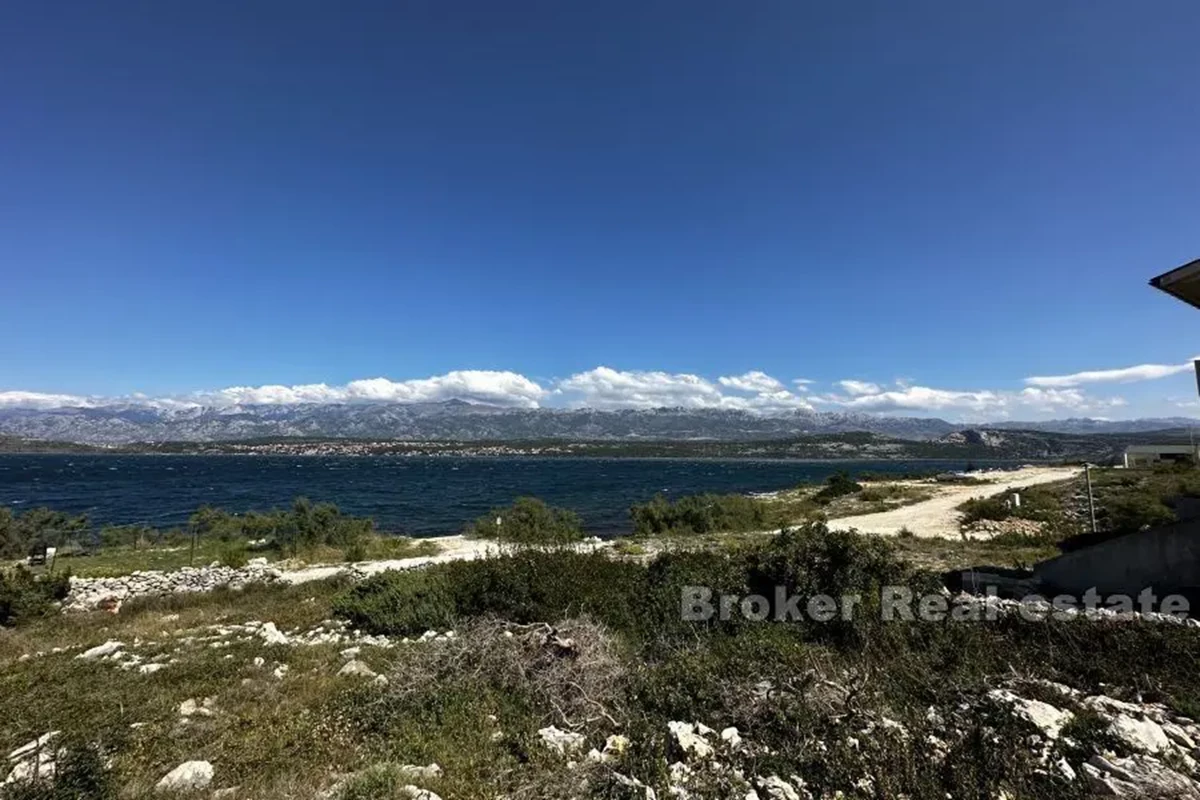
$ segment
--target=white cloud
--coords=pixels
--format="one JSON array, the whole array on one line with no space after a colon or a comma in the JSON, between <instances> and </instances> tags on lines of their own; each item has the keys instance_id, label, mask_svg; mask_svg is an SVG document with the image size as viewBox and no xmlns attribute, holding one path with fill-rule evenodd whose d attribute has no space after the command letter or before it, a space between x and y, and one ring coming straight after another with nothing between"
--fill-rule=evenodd
<instances>
[{"instance_id":1,"label":"white cloud","mask_svg":"<svg viewBox=\"0 0 1200 800\"><path fill-rule=\"evenodd\" d=\"M1193 368L1193 363L1189 362L1174 365L1152 364L1144 364L1114 369L1086 371L1066 375L1050 376L1034 376L1024 379L1027 385L1041 387L1072 387L1089 383L1112 382L1132 382L1158 379L1185 372Z\"/></svg>"},{"instance_id":2,"label":"white cloud","mask_svg":"<svg viewBox=\"0 0 1200 800\"><path fill-rule=\"evenodd\" d=\"M1039 414L1060 412L1079 413L1125 405L1124 398L1094 398L1074 388L1061 389L1055 388L1027 387L1019 391L979 390L956 390L901 384L897 389L855 394L851 391L845 396L826 396L821 398L822 402L867 412L936 412L952 416L960 415L980 419L990 416L1004 418L1018 414Z\"/></svg>"},{"instance_id":3,"label":"white cloud","mask_svg":"<svg viewBox=\"0 0 1200 800\"><path fill-rule=\"evenodd\" d=\"M88 407L95 404L90 398L74 395L42 393L23 391L1 391L0 396L0 407L15 407L37 409L46 409L68 407Z\"/></svg>"},{"instance_id":4,"label":"white cloud","mask_svg":"<svg viewBox=\"0 0 1200 800\"><path fill-rule=\"evenodd\" d=\"M740 376L727 376L718 379L717 384L694 374L653 371L622 371L602 366L586 372L578 373L558 383L557 391L567 396L572 405L602 409L675 407L692 408L723 408L770 412L812 408L806 400L788 391L780 381L760 372L750 372ZM720 386L750 393L754 396L724 394Z\"/></svg>"},{"instance_id":5,"label":"white cloud","mask_svg":"<svg viewBox=\"0 0 1200 800\"><path fill-rule=\"evenodd\" d=\"M808 393L809 379L793 379L789 384L759 370L709 379L695 374L660 371L625 371L603 366L543 384L513 371L462 370L425 378L396 380L383 377L355 380L342 385L318 384L238 386L171 397L152 397L142 394L106 397L0 390L0 407L43 409L125 404L166 409L259 404L284 405L307 403L398 403L439 402L454 399L509 408L536 408L544 405L606 409L644 409L666 407L729 409L771 414L813 409L813 403L865 412L938 414L953 419L984 420L1027 416L1088 414L1125 405L1123 398L1090 396L1073 383L1097 380L1093 375L1157 375L1163 370L1182 373L1190 366L1145 365L1128 369L1026 380L1030 385L1012 390L934 388L899 381L888 387L862 380L838 380L834 394Z\"/></svg>"},{"instance_id":6,"label":"white cloud","mask_svg":"<svg viewBox=\"0 0 1200 800\"><path fill-rule=\"evenodd\" d=\"M718 378L718 382L723 386L741 391L757 393L768 392L776 392L785 390L784 385L778 380L760 371L751 371L739 376L723 376Z\"/></svg>"},{"instance_id":7,"label":"white cloud","mask_svg":"<svg viewBox=\"0 0 1200 800\"><path fill-rule=\"evenodd\" d=\"M878 394L882 391L880 386L874 383L866 382L855 380L842 380L837 383L844 391L853 396L868 395L873 395Z\"/></svg>"},{"instance_id":8,"label":"white cloud","mask_svg":"<svg viewBox=\"0 0 1200 800\"><path fill-rule=\"evenodd\" d=\"M330 386L323 383L291 386L269 385L254 387L231 387L206 396L220 404L286 404L309 403L382 402L406 403L442 401L456 399L469 402L518 407L537 407L548 391L533 381L516 373L505 371L463 370L429 378L394 381L383 377L351 381L343 386Z\"/></svg>"},{"instance_id":9,"label":"white cloud","mask_svg":"<svg viewBox=\"0 0 1200 800\"><path fill-rule=\"evenodd\" d=\"M332 388L324 384L310 384L293 386L275 385L264 385L255 387L245 386L228 387L210 395L201 395L219 404L288 404L330 402L340 402L346 399L345 390Z\"/></svg>"}]
</instances>

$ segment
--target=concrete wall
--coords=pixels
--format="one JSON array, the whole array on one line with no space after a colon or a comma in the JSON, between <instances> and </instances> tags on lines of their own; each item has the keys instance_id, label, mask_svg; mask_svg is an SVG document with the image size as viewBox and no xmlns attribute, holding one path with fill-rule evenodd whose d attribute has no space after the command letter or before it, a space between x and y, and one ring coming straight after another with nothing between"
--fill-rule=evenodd
<instances>
[{"instance_id":1,"label":"concrete wall","mask_svg":"<svg viewBox=\"0 0 1200 800\"><path fill-rule=\"evenodd\" d=\"M1034 567L1035 577L1047 591L1081 595L1093 585L1101 595L1121 594L1136 595L1149 586L1159 595L1187 588L1200 588L1200 520L1193 519L1116 538L1042 562Z\"/></svg>"}]
</instances>

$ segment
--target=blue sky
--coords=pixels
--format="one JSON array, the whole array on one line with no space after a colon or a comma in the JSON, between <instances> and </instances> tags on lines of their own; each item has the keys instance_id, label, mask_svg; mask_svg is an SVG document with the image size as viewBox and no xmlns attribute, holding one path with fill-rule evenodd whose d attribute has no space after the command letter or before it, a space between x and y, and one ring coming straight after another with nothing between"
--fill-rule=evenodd
<instances>
[{"instance_id":1,"label":"blue sky","mask_svg":"<svg viewBox=\"0 0 1200 800\"><path fill-rule=\"evenodd\" d=\"M1200 101L1194 45L1200 5L1186 0L971 3L447 2L46 3L17 0L0 5L0 268L5 333L0 339L0 403L53 403L42 395L305 400L322 384L333 399L473 399L520 404L624 406L660 403L900 412L963 418L1193 414L1196 383L1181 366L1200 350L1200 313L1146 286L1146 279L1199 255Z\"/></svg>"}]
</instances>

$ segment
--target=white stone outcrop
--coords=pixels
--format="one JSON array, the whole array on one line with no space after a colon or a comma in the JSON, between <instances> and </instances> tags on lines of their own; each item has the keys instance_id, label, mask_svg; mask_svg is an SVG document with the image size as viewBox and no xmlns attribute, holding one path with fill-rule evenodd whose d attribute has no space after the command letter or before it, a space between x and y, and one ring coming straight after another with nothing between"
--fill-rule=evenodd
<instances>
[{"instance_id":1,"label":"white stone outcrop","mask_svg":"<svg viewBox=\"0 0 1200 800\"><path fill-rule=\"evenodd\" d=\"M6 758L11 769L2 785L13 784L27 781L53 778L56 773L56 764L59 754L52 744L60 735L60 731L51 731L10 752ZM0 791L0 797L4 792Z\"/></svg>"}]
</instances>

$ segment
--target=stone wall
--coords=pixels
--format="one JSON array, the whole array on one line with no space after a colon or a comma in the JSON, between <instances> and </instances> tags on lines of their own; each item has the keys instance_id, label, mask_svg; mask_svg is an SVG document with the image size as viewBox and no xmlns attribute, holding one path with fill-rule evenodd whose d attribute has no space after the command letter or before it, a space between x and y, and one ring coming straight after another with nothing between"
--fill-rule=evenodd
<instances>
[{"instance_id":1,"label":"stone wall","mask_svg":"<svg viewBox=\"0 0 1200 800\"><path fill-rule=\"evenodd\" d=\"M1101 595L1124 594L1135 596L1148 586L1160 595L1185 589L1200 589L1200 520L1189 520L1111 539L1068 553L1038 564L1034 568L1036 580L1049 589L1079 595L1094 586Z\"/></svg>"},{"instance_id":2,"label":"stone wall","mask_svg":"<svg viewBox=\"0 0 1200 800\"><path fill-rule=\"evenodd\" d=\"M170 572L156 571L141 571L118 577L106 578L84 578L72 577L70 590L62 609L67 612L84 612L102 608L116 611L124 601L135 598L211 591L218 588L241 589L252 583L265 583L277 581L283 573L268 565L265 559L254 559L247 566L240 568L227 567L216 564L204 567L186 568Z\"/></svg>"}]
</instances>

